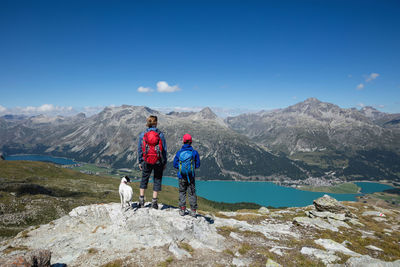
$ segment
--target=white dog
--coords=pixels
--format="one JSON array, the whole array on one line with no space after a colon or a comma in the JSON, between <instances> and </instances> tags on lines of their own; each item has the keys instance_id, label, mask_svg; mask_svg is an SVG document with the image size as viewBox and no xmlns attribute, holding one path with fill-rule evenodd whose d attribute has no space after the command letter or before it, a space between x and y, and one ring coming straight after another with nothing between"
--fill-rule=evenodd
<instances>
[{"instance_id":1,"label":"white dog","mask_svg":"<svg viewBox=\"0 0 400 267\"><path fill-rule=\"evenodd\" d=\"M121 182L119 187L119 191L121 202L121 208L122 210L127 203L129 209L131 207L131 203L133 196L133 191L131 187L127 183L131 182L130 181L130 179L128 176L124 176L123 178L122 176Z\"/></svg>"}]
</instances>

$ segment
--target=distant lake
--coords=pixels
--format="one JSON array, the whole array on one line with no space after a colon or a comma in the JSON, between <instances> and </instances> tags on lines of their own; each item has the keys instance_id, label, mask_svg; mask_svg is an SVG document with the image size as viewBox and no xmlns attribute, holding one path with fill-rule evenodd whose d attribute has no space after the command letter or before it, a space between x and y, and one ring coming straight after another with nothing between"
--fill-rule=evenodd
<instances>
[{"instance_id":1,"label":"distant lake","mask_svg":"<svg viewBox=\"0 0 400 267\"><path fill-rule=\"evenodd\" d=\"M361 193L366 194L374 193L377 192L381 192L388 189L392 189L393 187L389 185L377 183L369 182L355 182L355 184L361 188Z\"/></svg>"},{"instance_id":2,"label":"distant lake","mask_svg":"<svg viewBox=\"0 0 400 267\"><path fill-rule=\"evenodd\" d=\"M277 185L271 182L228 181L206 181L196 180L196 189L197 195L214 201L231 203L240 202L253 202L264 206L283 207L299 207L313 204L313 200L317 199L325 194L329 195L340 201L356 201L356 196L359 196L363 194L336 194L317 192L304 191L289 187L285 187ZM163 177L163 185L170 185L178 188L178 179L167 177ZM374 184L381 185L376 183Z\"/></svg>"},{"instance_id":3,"label":"distant lake","mask_svg":"<svg viewBox=\"0 0 400 267\"><path fill-rule=\"evenodd\" d=\"M61 165L69 165L78 164L71 159L63 158L49 156L39 155L15 155L13 156L6 156L5 159L8 160L20 160L35 161L50 162Z\"/></svg>"},{"instance_id":4,"label":"distant lake","mask_svg":"<svg viewBox=\"0 0 400 267\"><path fill-rule=\"evenodd\" d=\"M304 191L293 188L280 186L270 182L229 181L206 181L196 180L196 187L197 195L213 201L232 203L241 202L253 202L264 206L283 207L298 207L311 205L315 199L327 194L340 201L356 201L356 197L368 193L380 192L394 187L384 184L369 182L356 182L355 184L361 188L361 194L336 194L317 192ZM68 165L77 163L69 159L38 155L17 155L6 157L6 160L20 160L43 161L52 162L57 164ZM178 187L178 179L169 177L163 177L163 185Z\"/></svg>"}]
</instances>

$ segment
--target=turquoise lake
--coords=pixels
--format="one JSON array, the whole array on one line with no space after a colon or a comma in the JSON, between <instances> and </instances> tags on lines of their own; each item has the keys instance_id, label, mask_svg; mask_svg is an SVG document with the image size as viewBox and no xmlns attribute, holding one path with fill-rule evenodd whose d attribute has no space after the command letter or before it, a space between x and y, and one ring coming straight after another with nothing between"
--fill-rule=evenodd
<instances>
[{"instance_id":1,"label":"turquoise lake","mask_svg":"<svg viewBox=\"0 0 400 267\"><path fill-rule=\"evenodd\" d=\"M197 195L214 201L231 203L240 202L253 202L264 206L281 207L297 207L311 205L315 199L327 194L335 198L340 201L356 201L357 196L368 193L380 192L394 187L383 184L368 182L356 182L357 186L361 187L361 194L336 194L316 192L304 191L292 188L280 186L270 182L218 181L204 181L196 180L196 187ZM61 165L77 164L73 160L48 156L36 155L19 155L15 156L8 156L5 160L27 160L53 162ZM163 185L168 185L178 187L178 179L169 177L163 177Z\"/></svg>"}]
</instances>

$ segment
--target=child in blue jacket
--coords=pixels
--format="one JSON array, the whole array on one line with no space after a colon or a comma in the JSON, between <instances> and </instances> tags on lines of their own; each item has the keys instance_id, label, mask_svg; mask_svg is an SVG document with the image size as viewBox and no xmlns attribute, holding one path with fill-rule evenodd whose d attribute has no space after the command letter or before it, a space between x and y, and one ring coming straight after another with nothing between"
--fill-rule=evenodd
<instances>
[{"instance_id":1,"label":"child in blue jacket","mask_svg":"<svg viewBox=\"0 0 400 267\"><path fill-rule=\"evenodd\" d=\"M180 206L179 215L184 216L186 212L186 192L189 192L188 196L191 209L189 212L190 216L196 217L197 213L196 211L198 207L197 204L197 199L195 187L195 169L200 167L200 160L199 153L191 147L192 141L192 137L188 134L183 135L183 147L179 150L175 156L173 164L174 168L178 169L177 175L179 179L179 208Z\"/></svg>"}]
</instances>

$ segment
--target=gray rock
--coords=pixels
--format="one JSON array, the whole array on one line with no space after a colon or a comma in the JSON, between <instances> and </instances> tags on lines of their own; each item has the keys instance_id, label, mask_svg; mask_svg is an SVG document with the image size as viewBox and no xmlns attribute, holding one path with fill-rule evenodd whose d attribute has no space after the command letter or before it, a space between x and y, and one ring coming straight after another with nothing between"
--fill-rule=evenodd
<instances>
[{"instance_id":1,"label":"gray rock","mask_svg":"<svg viewBox=\"0 0 400 267\"><path fill-rule=\"evenodd\" d=\"M348 222L356 226L364 227L365 225L360 222L359 221L359 220L354 218L350 218L350 220Z\"/></svg>"},{"instance_id":2,"label":"gray rock","mask_svg":"<svg viewBox=\"0 0 400 267\"><path fill-rule=\"evenodd\" d=\"M230 237L232 237L232 238L237 240L241 242L243 241L243 238L238 234L234 232L232 232L230 233Z\"/></svg>"},{"instance_id":3,"label":"gray rock","mask_svg":"<svg viewBox=\"0 0 400 267\"><path fill-rule=\"evenodd\" d=\"M316 209L321 212L328 211L334 213L344 213L349 215L351 214L347 208L338 201L330 196L325 194L324 196L313 201L313 203Z\"/></svg>"},{"instance_id":4,"label":"gray rock","mask_svg":"<svg viewBox=\"0 0 400 267\"><path fill-rule=\"evenodd\" d=\"M252 262L248 259L242 258L233 258L232 263L233 265L238 266L249 266L251 263Z\"/></svg>"},{"instance_id":5,"label":"gray rock","mask_svg":"<svg viewBox=\"0 0 400 267\"><path fill-rule=\"evenodd\" d=\"M385 214L381 213L383 212L377 211L366 211L362 213L362 216L368 216L385 217Z\"/></svg>"},{"instance_id":6,"label":"gray rock","mask_svg":"<svg viewBox=\"0 0 400 267\"><path fill-rule=\"evenodd\" d=\"M318 249L307 247L303 247L300 252L305 255L311 256L316 258L320 260L325 264L333 263L334 262L339 260L341 259L337 256L333 254L335 253L332 251L326 251Z\"/></svg>"},{"instance_id":7,"label":"gray rock","mask_svg":"<svg viewBox=\"0 0 400 267\"><path fill-rule=\"evenodd\" d=\"M48 250L43 250L37 249L39 250L34 250L26 253L23 255L18 255L20 256L15 255L10 259L7 260L3 262L0 261L0 266L6 267L25 266L47 267L51 267L51 252Z\"/></svg>"},{"instance_id":8,"label":"gray rock","mask_svg":"<svg viewBox=\"0 0 400 267\"><path fill-rule=\"evenodd\" d=\"M378 222L383 222L387 221L387 219L383 217L373 217L374 220Z\"/></svg>"},{"instance_id":9,"label":"gray rock","mask_svg":"<svg viewBox=\"0 0 400 267\"><path fill-rule=\"evenodd\" d=\"M281 250L289 250L293 248L291 248L281 246L274 246L274 247L269 250L269 251L274 253L280 256L283 256L284 254L285 253Z\"/></svg>"},{"instance_id":10,"label":"gray rock","mask_svg":"<svg viewBox=\"0 0 400 267\"><path fill-rule=\"evenodd\" d=\"M283 266L278 263L269 258L266 263L266 267L280 267Z\"/></svg>"},{"instance_id":11,"label":"gray rock","mask_svg":"<svg viewBox=\"0 0 400 267\"><path fill-rule=\"evenodd\" d=\"M357 253L352 251L341 244L329 239L319 239L314 241L317 244L323 246L326 250L334 252L339 252L349 256L361 256L361 255Z\"/></svg>"},{"instance_id":12,"label":"gray rock","mask_svg":"<svg viewBox=\"0 0 400 267\"><path fill-rule=\"evenodd\" d=\"M345 265L347 267L399 267L400 265L400 260L398 260L391 262L387 262L376 259L373 258L367 255L363 255L359 257L352 257L348 260L347 261Z\"/></svg>"},{"instance_id":13,"label":"gray rock","mask_svg":"<svg viewBox=\"0 0 400 267\"><path fill-rule=\"evenodd\" d=\"M166 246L171 246L171 250L175 251L174 255L178 255L181 251L176 250L173 243L186 242L194 248L207 249L219 252L225 249L225 238L218 234L215 225L211 223L201 216L195 218L188 216L180 216L177 209L162 209L158 210L146 208L122 212L118 203L83 206L75 208L67 215L37 229L30 230L28 237L17 237L11 240L9 244L14 247L25 246L29 249L45 248L52 250L52 259L56 262L60 262L74 266L79 266L80 261L87 253L87 248L93 248L99 251L105 251L107 255L102 255L103 261L107 256L110 261L116 257L122 258L130 256L132 250L143 248L150 248ZM100 259L91 266L99 266L105 263ZM3 256L0 251L0 258Z\"/></svg>"},{"instance_id":14,"label":"gray rock","mask_svg":"<svg viewBox=\"0 0 400 267\"><path fill-rule=\"evenodd\" d=\"M258 213L262 214L266 214L270 213L269 209L265 207L260 207L258 211Z\"/></svg>"},{"instance_id":15,"label":"gray rock","mask_svg":"<svg viewBox=\"0 0 400 267\"><path fill-rule=\"evenodd\" d=\"M372 245L369 245L365 247L371 250L380 251L378 252L383 252L383 250L382 249Z\"/></svg>"},{"instance_id":16,"label":"gray rock","mask_svg":"<svg viewBox=\"0 0 400 267\"><path fill-rule=\"evenodd\" d=\"M317 217L326 219L329 218L342 221L348 220L348 219L344 213L340 213L338 214L327 211L321 212L322 211L313 210L308 212L309 216L309 217L314 218L312 217Z\"/></svg>"},{"instance_id":17,"label":"gray rock","mask_svg":"<svg viewBox=\"0 0 400 267\"><path fill-rule=\"evenodd\" d=\"M179 248L175 242L173 242L169 247L169 251L173 253L177 259L181 259L185 257L191 258L192 256L186 250Z\"/></svg>"},{"instance_id":18,"label":"gray rock","mask_svg":"<svg viewBox=\"0 0 400 267\"><path fill-rule=\"evenodd\" d=\"M313 227L315 228L326 229L336 232L338 231L338 228L334 226L320 218L316 218L300 217L296 217L292 220L295 225L299 225Z\"/></svg>"},{"instance_id":19,"label":"gray rock","mask_svg":"<svg viewBox=\"0 0 400 267\"><path fill-rule=\"evenodd\" d=\"M338 228L339 227L351 228L346 222L340 220L336 220L334 219L328 218L328 222L333 226Z\"/></svg>"}]
</instances>

